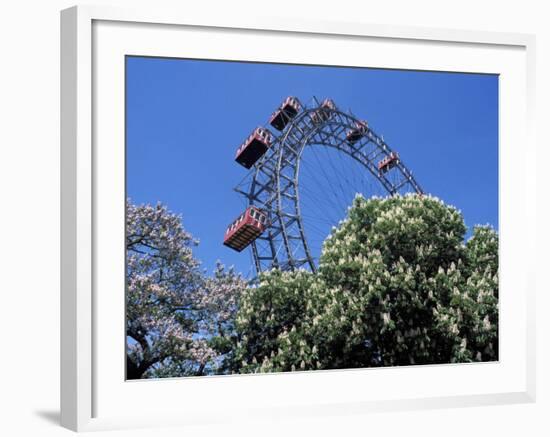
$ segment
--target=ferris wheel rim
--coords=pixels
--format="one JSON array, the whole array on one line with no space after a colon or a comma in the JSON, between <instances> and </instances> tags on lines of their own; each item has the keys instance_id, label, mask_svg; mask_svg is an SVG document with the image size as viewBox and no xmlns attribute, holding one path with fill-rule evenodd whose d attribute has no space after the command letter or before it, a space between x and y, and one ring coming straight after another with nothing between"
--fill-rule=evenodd
<instances>
[{"instance_id":1,"label":"ferris wheel rim","mask_svg":"<svg viewBox=\"0 0 550 437\"><path fill-rule=\"evenodd\" d=\"M311 271L316 272L315 258L311 254L301 208L299 186L300 165L303 153L307 146L319 146L330 147L346 154L363 166L380 184L389 195L398 194L401 189L407 186L414 192L423 195L423 190L399 157L394 167L402 176L400 183L393 185L377 167L375 160L380 157L396 154L382 138L367 125L359 140L350 144L346 137L346 132L364 122L353 115L334 109L322 108L315 98L316 106L303 107L302 111L292 118L276 138L269 151L256 163L251 171L252 175L248 190L235 189L247 198L248 205L263 208L268 214L272 223L265 235L252 242L252 250L256 271L258 275L263 271L275 268L282 270L295 270L307 264ZM284 196L290 197L294 208L293 216L283 209ZM370 143L377 152L374 156L362 156L361 148ZM312 116L321 112L326 119L314 122ZM282 172L288 168L292 169L293 176L291 180ZM282 246L275 248L274 243L280 234L282 238ZM262 254L258 247L258 242L265 242L267 247ZM300 235L291 235L288 230L294 225ZM297 249L300 245L304 256L296 258ZM286 257L278 258L282 247L286 253ZM265 193L270 195L261 202L259 197ZM288 195L287 190L293 191L294 195ZM260 191L255 191L260 185ZM269 268L263 268L266 263Z\"/></svg>"}]
</instances>

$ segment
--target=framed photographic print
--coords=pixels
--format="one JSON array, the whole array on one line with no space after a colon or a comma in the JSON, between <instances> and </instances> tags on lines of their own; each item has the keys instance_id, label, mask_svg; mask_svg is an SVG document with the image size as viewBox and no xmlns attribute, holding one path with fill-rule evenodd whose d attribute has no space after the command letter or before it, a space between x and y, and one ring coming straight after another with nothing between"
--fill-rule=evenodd
<instances>
[{"instance_id":1,"label":"framed photographic print","mask_svg":"<svg viewBox=\"0 0 550 437\"><path fill-rule=\"evenodd\" d=\"M529 35L392 27L358 23L287 22L271 18L228 19L77 6L62 12L62 425L77 430L175 424L194 424L276 417L534 401L534 272L529 254L535 243L534 184L532 121L534 41Z\"/></svg>"}]
</instances>

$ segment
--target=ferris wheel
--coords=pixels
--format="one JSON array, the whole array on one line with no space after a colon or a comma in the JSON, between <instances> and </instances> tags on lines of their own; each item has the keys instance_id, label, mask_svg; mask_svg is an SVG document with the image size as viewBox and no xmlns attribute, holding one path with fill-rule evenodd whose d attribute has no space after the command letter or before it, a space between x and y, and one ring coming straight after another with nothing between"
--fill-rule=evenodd
<instances>
[{"instance_id":1,"label":"ferris wheel","mask_svg":"<svg viewBox=\"0 0 550 437\"><path fill-rule=\"evenodd\" d=\"M398 155L366 121L359 119L349 112L341 111L331 99L319 101L315 98L308 104L303 104L296 97L288 96L270 118L268 123L275 131L262 126L256 128L237 150L235 161L248 169L248 173L235 189L244 198L245 210L226 230L223 244L239 252L251 245L253 266L257 274L275 268L283 270L309 269L315 273L323 242L332 228L345 218L347 209L357 193L367 197L414 193L423 194L422 189Z\"/></svg>"}]
</instances>

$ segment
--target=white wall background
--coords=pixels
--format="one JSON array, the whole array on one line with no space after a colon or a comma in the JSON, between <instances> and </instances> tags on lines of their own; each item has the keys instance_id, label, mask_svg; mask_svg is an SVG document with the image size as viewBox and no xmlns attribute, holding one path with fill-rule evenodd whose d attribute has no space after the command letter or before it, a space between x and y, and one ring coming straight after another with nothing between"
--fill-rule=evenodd
<instances>
[{"instance_id":1,"label":"white wall background","mask_svg":"<svg viewBox=\"0 0 550 437\"><path fill-rule=\"evenodd\" d=\"M70 0L28 1L0 3L0 204L0 428L5 436L66 435L70 433L58 426L59 346L59 10L74 5ZM550 177L543 174L546 162L550 157L548 141L544 141L550 115L548 100L550 80L550 15L545 9L545 1L527 0L510 2L494 0L439 1L435 0L342 0L316 1L278 0L266 2L242 0L193 2L157 0L154 7L177 6L207 13L213 8L228 15L241 13L315 18L327 20L351 21L533 33L537 34L537 112L540 153L532 162L538 168L541 192L550 188ZM243 436L300 435L304 436L363 435L410 435L435 436L520 435L537 436L550 435L549 320L546 309L550 307L549 290L544 281L550 256L543 250L537 267L540 272L537 301L538 315L538 399L536 404L379 414L301 420L250 427L245 424L208 428L123 431L116 435L238 435ZM549 233L542 225L550 222L550 215L541 198L538 208L540 245L549 248ZM104 1L96 0L96 4L138 6L153 2L134 0Z\"/></svg>"}]
</instances>

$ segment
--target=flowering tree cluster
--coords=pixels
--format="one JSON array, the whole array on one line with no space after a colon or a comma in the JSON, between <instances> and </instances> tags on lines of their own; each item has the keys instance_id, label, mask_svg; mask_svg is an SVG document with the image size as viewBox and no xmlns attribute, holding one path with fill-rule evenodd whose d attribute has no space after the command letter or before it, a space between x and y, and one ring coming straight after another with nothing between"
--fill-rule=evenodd
<instances>
[{"instance_id":1,"label":"flowering tree cluster","mask_svg":"<svg viewBox=\"0 0 550 437\"><path fill-rule=\"evenodd\" d=\"M232 345L234 341L234 319L240 293L246 286L242 277L218 264L213 276L207 277L201 269L200 264L193 256L192 248L199 243L183 229L180 217L171 213L162 205L135 205L127 201L126 235L127 259L126 325L127 333L127 377L131 379L153 377L201 375L225 372L231 357Z\"/></svg>"},{"instance_id":2,"label":"flowering tree cluster","mask_svg":"<svg viewBox=\"0 0 550 437\"><path fill-rule=\"evenodd\" d=\"M318 273L272 271L262 276L259 285L248 289L243 293L236 321L239 340L234 353L234 365L241 372L262 372L481 361L498 360L498 235L491 227L475 227L470 239L464 244L466 228L459 211L432 197L408 195L381 199L356 197L346 219L333 231L324 244Z\"/></svg>"}]
</instances>

